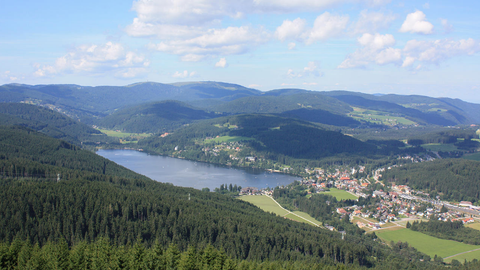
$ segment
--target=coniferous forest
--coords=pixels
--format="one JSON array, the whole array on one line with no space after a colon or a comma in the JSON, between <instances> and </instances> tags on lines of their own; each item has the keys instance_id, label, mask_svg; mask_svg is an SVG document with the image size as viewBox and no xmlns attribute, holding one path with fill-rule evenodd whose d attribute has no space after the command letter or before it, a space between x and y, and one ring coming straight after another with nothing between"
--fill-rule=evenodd
<instances>
[{"instance_id":1,"label":"coniferous forest","mask_svg":"<svg viewBox=\"0 0 480 270\"><path fill-rule=\"evenodd\" d=\"M129 268L133 264L141 268L162 269L204 269L220 264L226 269L285 268L289 269L322 268L327 267L352 269L357 267L402 269L412 267L430 268L434 269L442 266L419 259L422 255L407 246L388 247L373 237L360 234L342 239L340 233L288 220L265 212L250 204L224 195L156 182L139 175L73 145L46 136L25 128L11 127L2 127L0 143L1 173L0 239L3 243L0 248L1 267L10 268L23 267L51 269L56 268L101 268L108 264L113 268ZM195 265L183 266L190 261L196 261Z\"/></svg>"}]
</instances>

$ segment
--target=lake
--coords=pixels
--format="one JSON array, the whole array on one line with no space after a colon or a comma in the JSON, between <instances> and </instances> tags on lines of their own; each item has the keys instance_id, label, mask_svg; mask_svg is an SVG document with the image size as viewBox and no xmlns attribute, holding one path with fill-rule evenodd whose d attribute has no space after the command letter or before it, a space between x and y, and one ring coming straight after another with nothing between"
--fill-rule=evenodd
<instances>
[{"instance_id":1,"label":"lake","mask_svg":"<svg viewBox=\"0 0 480 270\"><path fill-rule=\"evenodd\" d=\"M164 156L150 155L146 153L133 150L98 150L97 154L129 169L157 181L171 183L177 186L188 187L199 189L207 187L213 190L223 184L230 184L245 187L255 187L260 188L273 187L289 184L296 180L301 180L301 178L284 174L267 172L263 170L253 169L234 168L223 166L168 157Z\"/></svg>"}]
</instances>

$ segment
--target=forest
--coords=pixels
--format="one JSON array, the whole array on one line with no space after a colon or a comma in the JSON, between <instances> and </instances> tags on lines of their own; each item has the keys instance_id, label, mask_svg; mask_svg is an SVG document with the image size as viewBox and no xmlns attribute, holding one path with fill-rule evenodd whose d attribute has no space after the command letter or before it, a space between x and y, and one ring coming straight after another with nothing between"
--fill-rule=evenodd
<instances>
[{"instance_id":1,"label":"forest","mask_svg":"<svg viewBox=\"0 0 480 270\"><path fill-rule=\"evenodd\" d=\"M188 252L189 246L204 250L210 245L233 260L247 260L253 262L277 261L281 264L288 261L322 264L380 267L395 260L401 268L416 265L430 266L430 264L413 259L403 253L396 253L389 247L366 237L353 235L343 241L339 233L288 220L266 213L250 204L218 193L178 187L153 181L123 168L100 157L93 158L94 154L62 141L57 140L25 128L3 127L0 140L0 155L2 162L0 217L0 239L3 243L2 250L20 249L14 241L25 241L20 246L32 246L32 254L44 249L57 255L55 246L66 251L65 246L75 251L77 246L92 245L99 239L106 239L113 251L140 241L148 250L158 245L164 249L174 244L182 252ZM60 172L60 179L47 177L47 173Z\"/></svg>"},{"instance_id":2,"label":"forest","mask_svg":"<svg viewBox=\"0 0 480 270\"><path fill-rule=\"evenodd\" d=\"M413 164L406 164L403 166L386 170L383 174L382 179L387 182L393 182L398 185L408 185L414 189L427 191L434 198L438 195L443 199L457 202L464 201L478 202L480 198L480 172L478 168L478 162L461 159L445 159Z\"/></svg>"}]
</instances>

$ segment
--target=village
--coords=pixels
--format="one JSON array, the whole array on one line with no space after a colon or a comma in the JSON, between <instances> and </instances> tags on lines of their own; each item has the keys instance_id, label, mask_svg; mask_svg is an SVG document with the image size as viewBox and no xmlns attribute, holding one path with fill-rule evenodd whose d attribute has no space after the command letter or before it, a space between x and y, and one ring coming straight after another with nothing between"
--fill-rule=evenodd
<instances>
[{"instance_id":1,"label":"village","mask_svg":"<svg viewBox=\"0 0 480 270\"><path fill-rule=\"evenodd\" d=\"M347 207L337 208L336 211L342 218L348 215L351 222L368 231L379 230L393 226L405 226L406 221L427 220L434 216L440 220L447 221L461 221L465 224L475 222L474 217L480 215L478 207L469 202L464 201L457 203L442 201L437 198L430 198L429 194L421 191L417 191L406 185L394 185L388 186L381 182L381 172L387 170L392 167L383 168L375 170L371 179L361 178L356 180L353 176L358 172L363 173L366 167L360 166L358 168L338 169L328 175L325 170L320 168L310 169L304 169L309 176L304 178L300 183L310 193L328 193L330 189L334 189L346 192L356 197L371 198L373 203L369 205L354 205ZM272 195L273 189L259 189L248 187L241 190L240 195Z\"/></svg>"}]
</instances>

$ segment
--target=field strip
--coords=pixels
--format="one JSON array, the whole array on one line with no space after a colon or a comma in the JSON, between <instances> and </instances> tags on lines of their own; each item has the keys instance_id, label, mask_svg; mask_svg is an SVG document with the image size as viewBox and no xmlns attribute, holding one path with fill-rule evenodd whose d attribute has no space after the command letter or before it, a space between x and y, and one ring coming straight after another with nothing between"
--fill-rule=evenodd
<instances>
[{"instance_id":1,"label":"field strip","mask_svg":"<svg viewBox=\"0 0 480 270\"><path fill-rule=\"evenodd\" d=\"M476 249L468 251L463 252L453 255L446 257L443 259L448 259L453 257L457 257L456 256L468 253L480 250L480 248Z\"/></svg>"},{"instance_id":2,"label":"field strip","mask_svg":"<svg viewBox=\"0 0 480 270\"><path fill-rule=\"evenodd\" d=\"M297 214L290 211L282 207L277 201L273 199L273 197L266 195L268 197L274 201L279 207L288 212L288 214L291 214L296 216L318 227L322 227L321 226L301 216L297 215Z\"/></svg>"}]
</instances>

